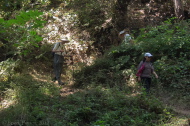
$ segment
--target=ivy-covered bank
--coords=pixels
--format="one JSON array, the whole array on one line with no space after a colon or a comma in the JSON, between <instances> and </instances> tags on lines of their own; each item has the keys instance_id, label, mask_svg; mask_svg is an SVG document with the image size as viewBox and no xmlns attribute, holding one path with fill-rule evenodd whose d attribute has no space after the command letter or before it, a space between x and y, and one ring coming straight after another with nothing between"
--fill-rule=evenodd
<instances>
[{"instance_id":1,"label":"ivy-covered bank","mask_svg":"<svg viewBox=\"0 0 190 126\"><path fill-rule=\"evenodd\" d=\"M0 20L0 51L1 55L0 70L0 125L5 126L40 126L38 125L50 126L124 126L128 125L133 126L169 126L186 125L188 124L190 100L189 89L190 89L189 78L190 67L189 62L189 20L178 22L174 19L170 19L162 23L160 17L167 18L171 16L169 9L173 10L171 2L154 0L148 1L129 1L124 4L119 0L103 1L85 0L16 0L0 0L0 11L2 18ZM67 84L59 87L57 83L52 82L52 59L50 51L52 47L48 42L54 42L62 36L68 35L72 41L68 50L73 51L76 55L82 57L74 59L64 70L63 79ZM140 83L136 82L136 67L143 57L144 52L150 52L154 55L153 62L155 69L159 76L159 80L153 79L150 96L145 95ZM118 36L118 32L129 25L135 38L132 44L119 43ZM160 11L155 7L158 3L162 5ZM141 29L140 32L133 33L133 29ZM114 46L105 52L104 47L109 47ZM106 53L102 56L99 53L100 50ZM142 28L150 23L151 27ZM36 11L37 8L45 12ZM87 54L89 58L86 58L83 54ZM96 55L101 57L95 60ZM70 46L74 43L76 47ZM77 53L77 51L82 51L82 53ZM94 59L93 63L88 63ZM155 18L155 11L157 16ZM158 26L154 25L162 24ZM89 42L91 43L85 46Z\"/></svg>"},{"instance_id":2,"label":"ivy-covered bank","mask_svg":"<svg viewBox=\"0 0 190 126\"><path fill-rule=\"evenodd\" d=\"M86 87L92 85L102 85L106 87L113 87L117 86L120 88L126 87L125 88L130 91L131 87L131 80L136 80L135 75L137 66L142 59L145 52L151 52L154 56L152 61L156 71L159 75L159 79L155 81L153 77L154 84L160 86L168 91L175 92L174 99L176 95L176 100L180 102L177 98L184 100L187 108L190 104L189 99L190 99L189 95L190 83L189 79L190 75L190 60L189 62L190 54L190 36L189 34L190 30L188 26L190 22L188 21L175 22L174 19L169 19L162 24L156 27L149 27L141 29L140 35L134 40L134 44L122 44L116 47L111 48L102 58L97 60L90 66L85 67L80 71L76 72L74 76L75 78L75 86L80 87Z\"/></svg>"}]
</instances>

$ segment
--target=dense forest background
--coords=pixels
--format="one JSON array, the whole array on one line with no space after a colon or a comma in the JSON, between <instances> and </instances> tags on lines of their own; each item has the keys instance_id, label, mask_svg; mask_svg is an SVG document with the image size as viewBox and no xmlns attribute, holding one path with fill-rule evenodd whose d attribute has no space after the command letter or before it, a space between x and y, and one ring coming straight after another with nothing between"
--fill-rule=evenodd
<instances>
[{"instance_id":1,"label":"dense forest background","mask_svg":"<svg viewBox=\"0 0 190 126\"><path fill-rule=\"evenodd\" d=\"M0 125L5 126L37 126L41 125L46 126L142 126L186 126L190 125L190 61L190 30L189 13L190 0L95 0L0 0L0 83ZM151 95L147 96L142 89L141 84L137 82L135 74L137 65L142 60L144 52L149 52L155 55L152 62L160 79L152 79ZM66 52L73 57L66 57L64 67L62 78L67 84L63 86L58 86L58 84L51 81L53 75L52 58L51 51L53 44L66 36L70 41L66 46ZM123 43L118 33L126 28L133 39L131 43Z\"/></svg>"}]
</instances>

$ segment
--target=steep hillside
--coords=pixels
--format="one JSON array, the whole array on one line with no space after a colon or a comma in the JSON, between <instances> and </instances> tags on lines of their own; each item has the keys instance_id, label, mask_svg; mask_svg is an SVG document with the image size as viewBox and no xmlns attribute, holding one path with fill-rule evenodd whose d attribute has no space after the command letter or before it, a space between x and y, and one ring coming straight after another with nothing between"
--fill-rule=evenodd
<instances>
[{"instance_id":1,"label":"steep hillside","mask_svg":"<svg viewBox=\"0 0 190 126\"><path fill-rule=\"evenodd\" d=\"M170 0L127 0L122 4L123 0L119 1L112 0L108 1L95 0L44 0L19 0L15 2L5 1L0 0L1 6L8 3L4 8L0 8L1 16L5 19L0 19L0 45L1 49L0 76L0 125L5 126L37 126L41 125L48 126L132 126L184 126L189 125L190 111L190 97L189 93L190 87L190 61L189 20L179 21L174 18L170 18L174 15L173 6ZM60 86L52 80L53 75L51 49L54 42L58 41L63 37L68 37L70 41L66 46L66 50L68 54L72 54L73 58L66 58L65 61L62 79L67 84ZM137 66L142 59L145 52L151 52L154 56L152 62L159 77L159 79L152 78L151 93L147 95L141 85L137 80L135 75ZM133 37L132 43L124 43L118 38L118 33L125 28L129 28L130 33Z\"/></svg>"}]
</instances>

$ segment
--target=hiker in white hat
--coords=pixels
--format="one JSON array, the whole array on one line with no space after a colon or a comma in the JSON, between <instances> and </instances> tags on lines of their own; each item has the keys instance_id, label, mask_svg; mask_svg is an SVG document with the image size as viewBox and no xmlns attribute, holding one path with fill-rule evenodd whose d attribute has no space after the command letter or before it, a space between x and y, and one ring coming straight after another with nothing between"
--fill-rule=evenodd
<instances>
[{"instance_id":1,"label":"hiker in white hat","mask_svg":"<svg viewBox=\"0 0 190 126\"><path fill-rule=\"evenodd\" d=\"M56 42L52 51L54 53L53 58L54 56L53 60L53 64L55 77L52 79L54 82L57 80L59 84L59 85L63 85L64 84L61 80L61 74L63 66L64 60L64 56L66 56L65 44L71 42L66 38L62 38L64 39L60 39L60 42Z\"/></svg>"},{"instance_id":2,"label":"hiker in white hat","mask_svg":"<svg viewBox=\"0 0 190 126\"><path fill-rule=\"evenodd\" d=\"M151 75L154 74L157 79L158 77L158 76L154 70L154 68L151 62L151 60L153 56L151 53L148 52L144 54L144 58L143 61L140 62L138 66L138 71L136 75L138 76L138 81L141 81L142 84L145 89L147 94L150 92L151 80Z\"/></svg>"},{"instance_id":3,"label":"hiker in white hat","mask_svg":"<svg viewBox=\"0 0 190 126\"><path fill-rule=\"evenodd\" d=\"M119 32L119 37L123 42L124 43L132 43L132 38L128 29L124 29L123 31Z\"/></svg>"}]
</instances>

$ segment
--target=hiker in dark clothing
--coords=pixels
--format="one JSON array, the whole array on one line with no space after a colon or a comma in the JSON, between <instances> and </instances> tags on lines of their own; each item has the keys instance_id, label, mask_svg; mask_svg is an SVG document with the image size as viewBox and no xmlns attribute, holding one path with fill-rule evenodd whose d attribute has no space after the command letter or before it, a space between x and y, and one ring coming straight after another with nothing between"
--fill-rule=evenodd
<instances>
[{"instance_id":1,"label":"hiker in dark clothing","mask_svg":"<svg viewBox=\"0 0 190 126\"><path fill-rule=\"evenodd\" d=\"M138 77L138 81L142 81L141 82L146 91L146 93L149 93L150 92L151 80L151 75L154 74L157 79L158 77L158 76L154 70L154 68L151 62L150 62L153 55L149 53L145 53L144 58L144 60L139 63L138 67L138 71L137 75Z\"/></svg>"},{"instance_id":2,"label":"hiker in dark clothing","mask_svg":"<svg viewBox=\"0 0 190 126\"><path fill-rule=\"evenodd\" d=\"M70 41L67 39L61 39L61 40L60 42L56 42L52 51L53 52L55 53L54 56L53 64L55 77L54 76L53 81L56 81L57 80L59 84L59 85L63 85L64 84L61 80L61 74L63 66L64 60L64 56L66 56L65 48L64 44L68 43Z\"/></svg>"}]
</instances>

